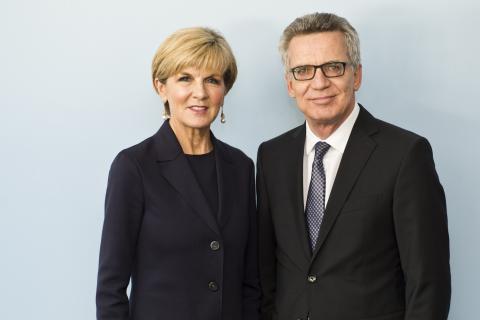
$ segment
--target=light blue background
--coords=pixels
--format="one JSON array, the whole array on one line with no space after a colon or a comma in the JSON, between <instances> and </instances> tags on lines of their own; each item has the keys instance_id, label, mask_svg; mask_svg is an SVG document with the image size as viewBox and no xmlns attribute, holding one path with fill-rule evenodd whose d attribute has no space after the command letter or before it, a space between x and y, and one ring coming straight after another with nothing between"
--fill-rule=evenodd
<instances>
[{"instance_id":1,"label":"light blue background","mask_svg":"<svg viewBox=\"0 0 480 320\"><path fill-rule=\"evenodd\" d=\"M225 101L226 125L215 123L213 129L218 137L242 149L254 159L259 143L301 123L302 116L286 93L277 45L281 32L295 17L315 11L329 11L347 17L360 33L363 61L364 81L358 98L375 116L426 136L432 144L438 171L447 195L451 241L451 261L453 280L453 293L450 320L477 320L480 259L478 245L480 238L478 170L476 166L480 159L478 138L479 118L479 57L478 19L480 8L476 1L364 0L296 1L195 1L53 0L47 1L3 0L0 5L0 274L2 278L0 296L0 319L82 320L95 318L95 292L99 245L103 216L103 204L108 168L117 152L153 134L161 124L162 107L150 84L150 63L155 49L166 36L181 27L202 25L213 27L223 32L236 54L240 72L237 82Z\"/></svg>"}]
</instances>

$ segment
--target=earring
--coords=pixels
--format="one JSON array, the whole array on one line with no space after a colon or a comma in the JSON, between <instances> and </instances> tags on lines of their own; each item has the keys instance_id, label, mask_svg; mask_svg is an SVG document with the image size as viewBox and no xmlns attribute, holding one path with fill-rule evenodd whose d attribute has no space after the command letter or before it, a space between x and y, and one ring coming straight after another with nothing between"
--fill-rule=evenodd
<instances>
[{"instance_id":1,"label":"earring","mask_svg":"<svg viewBox=\"0 0 480 320\"><path fill-rule=\"evenodd\" d=\"M169 106L168 101L165 101L164 104L164 108L162 116L163 119L165 120L170 118L169 110Z\"/></svg>"},{"instance_id":2,"label":"earring","mask_svg":"<svg viewBox=\"0 0 480 320\"><path fill-rule=\"evenodd\" d=\"M223 106L221 106L221 110L220 121L223 125L226 121L225 116L225 115L223 111Z\"/></svg>"}]
</instances>

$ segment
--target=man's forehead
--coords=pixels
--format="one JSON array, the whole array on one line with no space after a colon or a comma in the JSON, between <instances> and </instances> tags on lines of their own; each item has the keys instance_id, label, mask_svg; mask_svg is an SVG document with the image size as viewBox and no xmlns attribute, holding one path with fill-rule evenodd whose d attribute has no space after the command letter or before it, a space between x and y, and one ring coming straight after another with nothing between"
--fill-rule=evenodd
<instances>
[{"instance_id":1,"label":"man's forehead","mask_svg":"<svg viewBox=\"0 0 480 320\"><path fill-rule=\"evenodd\" d=\"M336 46L343 47L345 46L345 38L342 32L338 31L330 31L328 32L319 32L307 34L301 34L293 37L290 41L289 45L288 50L299 47L311 48L326 47Z\"/></svg>"},{"instance_id":2,"label":"man's forehead","mask_svg":"<svg viewBox=\"0 0 480 320\"><path fill-rule=\"evenodd\" d=\"M307 64L322 64L331 61L343 61L348 57L344 37L341 32L320 32L322 33L317 33L295 36L290 43L287 52L288 60L291 67L292 63L296 65Z\"/></svg>"}]
</instances>

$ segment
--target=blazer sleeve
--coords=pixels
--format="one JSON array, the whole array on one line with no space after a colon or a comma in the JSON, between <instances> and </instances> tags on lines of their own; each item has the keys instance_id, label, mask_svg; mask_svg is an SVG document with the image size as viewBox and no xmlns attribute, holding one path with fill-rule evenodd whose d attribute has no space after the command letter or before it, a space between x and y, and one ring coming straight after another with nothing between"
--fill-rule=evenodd
<instances>
[{"instance_id":1,"label":"blazer sleeve","mask_svg":"<svg viewBox=\"0 0 480 320\"><path fill-rule=\"evenodd\" d=\"M100 252L96 299L98 320L125 320L129 319L129 301L126 292L130 279L135 252L136 243L143 215L143 206L144 200L141 176L137 164L122 151L115 159L112 164L109 175L105 203L105 213Z\"/></svg>"},{"instance_id":2,"label":"blazer sleeve","mask_svg":"<svg viewBox=\"0 0 480 320\"><path fill-rule=\"evenodd\" d=\"M260 289L259 287L258 268L257 232L256 210L255 195L255 187L254 164L250 159L249 166L249 234L245 260L245 275L243 283L243 319L248 320L259 320Z\"/></svg>"},{"instance_id":3,"label":"blazer sleeve","mask_svg":"<svg viewBox=\"0 0 480 320\"><path fill-rule=\"evenodd\" d=\"M451 285L449 259L449 241L446 206L445 195L436 172L430 145L426 139L418 138L411 146L405 155L397 177L393 199L393 210L395 229L406 286L405 295L406 307L405 320L436 320L447 319L450 305Z\"/></svg>"},{"instance_id":4,"label":"blazer sleeve","mask_svg":"<svg viewBox=\"0 0 480 320\"><path fill-rule=\"evenodd\" d=\"M274 229L264 175L262 154L263 154L262 144L259 148L257 156L257 212L258 226L259 258L260 285L262 294L261 307L261 320L269 320L273 319L273 315L276 287L276 243Z\"/></svg>"}]
</instances>

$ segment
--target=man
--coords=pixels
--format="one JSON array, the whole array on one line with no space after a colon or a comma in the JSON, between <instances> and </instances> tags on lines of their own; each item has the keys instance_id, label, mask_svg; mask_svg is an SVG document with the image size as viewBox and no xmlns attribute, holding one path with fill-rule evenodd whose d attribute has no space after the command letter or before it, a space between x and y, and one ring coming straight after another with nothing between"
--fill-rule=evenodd
<instances>
[{"instance_id":1,"label":"man","mask_svg":"<svg viewBox=\"0 0 480 320\"><path fill-rule=\"evenodd\" d=\"M360 88L362 76L358 36L355 30L345 19L332 14L316 13L298 18L286 28L281 39L280 48L286 71L285 77L289 95L294 98L306 120L304 124L262 144L258 149L257 174L260 273L263 293L262 319L359 320L436 320L447 319L450 301L449 244L445 197L435 169L430 145L425 138L376 119L355 101L355 92Z\"/></svg>"}]
</instances>

